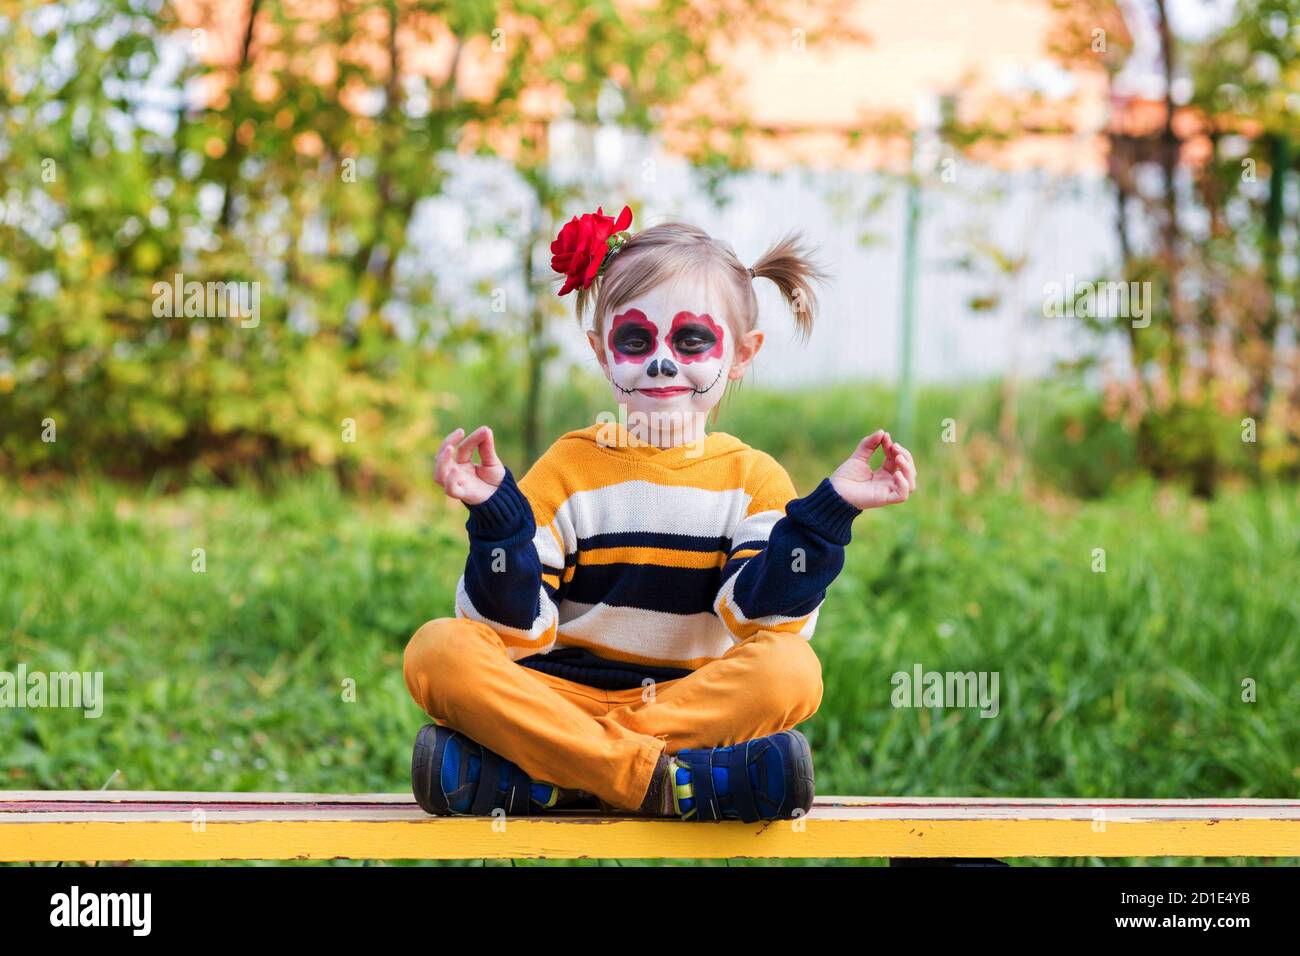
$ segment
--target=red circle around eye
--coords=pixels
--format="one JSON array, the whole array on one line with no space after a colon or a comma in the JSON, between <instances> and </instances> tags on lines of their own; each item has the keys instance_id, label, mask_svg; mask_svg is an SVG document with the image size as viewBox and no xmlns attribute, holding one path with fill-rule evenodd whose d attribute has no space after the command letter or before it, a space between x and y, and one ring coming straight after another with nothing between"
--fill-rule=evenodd
<instances>
[{"instance_id":1,"label":"red circle around eye","mask_svg":"<svg viewBox=\"0 0 1300 956\"><path fill-rule=\"evenodd\" d=\"M706 313L697 315L688 311L681 311L674 316L669 333L669 343L674 355L680 363L687 364L722 357L724 350L724 340L725 332L722 326ZM711 329L716 339L714 346L706 352L692 353L679 353L674 344L676 331L690 324L699 324Z\"/></svg>"},{"instance_id":2,"label":"red circle around eye","mask_svg":"<svg viewBox=\"0 0 1300 956\"><path fill-rule=\"evenodd\" d=\"M606 343L609 354L613 355L616 364L628 362L638 364L644 363L646 357L654 352L657 341L657 329L639 309L632 309L615 316L612 320ZM622 350L615 344L616 332L629 325L645 331L649 339L649 345L644 351L637 353L629 353Z\"/></svg>"}]
</instances>

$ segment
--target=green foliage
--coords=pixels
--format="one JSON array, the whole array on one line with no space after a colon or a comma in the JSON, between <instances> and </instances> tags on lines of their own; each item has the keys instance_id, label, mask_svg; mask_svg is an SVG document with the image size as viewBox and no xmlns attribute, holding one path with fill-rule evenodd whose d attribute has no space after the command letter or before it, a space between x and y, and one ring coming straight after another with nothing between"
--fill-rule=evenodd
<instances>
[{"instance_id":1,"label":"green foliage","mask_svg":"<svg viewBox=\"0 0 1300 956\"><path fill-rule=\"evenodd\" d=\"M780 4L758 0L698 18L676 1L629 14L617 5L462 2L448 7L404 0L381 4L346 3L323 10L291 4L106 0L102 3L3 4L0 8L0 183L0 472L100 470L116 476L184 480L284 465L332 467L349 480L404 490L417 480L412 450L436 447L433 410L455 407L456 396L442 385L454 368L493 373L475 349L517 366L532 358L532 386L541 380L543 317L563 310L535 262L582 185L548 181L551 158L535 103L561 97L576 118L648 129L664 106L709 83L716 103L730 102L717 59L701 55L718 31L736 33L782 21ZM490 234L516 245L510 263L475 279L456 306L437 283L454 271L415 247L413 224L443 191L453 156L502 153L503 169L533 190L522 210L486 196L465 233L467 246ZM158 307L174 276L196 283L245 283L259 291L256 323L206 300L176 315ZM526 446L537 420L529 389L512 388L511 417L520 418ZM493 89L466 91L466 75L490 65ZM40 440L51 420L59 440ZM800 27L823 24L820 10ZM704 150L709 161L737 158Z\"/></svg>"},{"instance_id":2,"label":"green foliage","mask_svg":"<svg viewBox=\"0 0 1300 956\"><path fill-rule=\"evenodd\" d=\"M1154 475L1186 477L1203 493L1212 493L1220 473L1231 471L1241 459L1241 442L1223 441L1224 432L1203 429L1203 422L1217 418L1254 420L1269 451L1254 463L1257 475L1296 477L1300 472L1300 393L1288 371L1300 278L1293 266L1297 247L1287 198L1300 179L1300 138L1294 105L1300 94L1300 3L1295 0L1244 0L1234 6L1228 24L1205 39L1167 51L1174 71L1191 79L1191 97L1169 126L1140 141L1113 135L1109 172L1122 195L1131 198L1126 214L1141 213L1147 227L1120 238L1127 253L1124 279L1151 282L1156 306L1149 328L1125 330L1132 352L1133 409L1145 419L1139 433L1139 456ZM1181 151L1199 156L1163 173L1163 186L1149 194L1139 187L1139 169L1146 163L1155 168ZM1188 178L1189 189L1171 188L1173 179Z\"/></svg>"},{"instance_id":3,"label":"green foliage","mask_svg":"<svg viewBox=\"0 0 1300 956\"><path fill-rule=\"evenodd\" d=\"M285 462L331 466L356 479L402 486L404 462L432 438L430 409L448 401L436 387L449 362L428 348L428 331L441 316L423 279L406 291L408 333L402 337L386 305L402 285L393 271L406 239L392 212L437 188L438 176L425 160L431 131L373 121L342 107L339 87L321 90L287 66L276 76L284 97L256 98L242 61L224 107L159 113L159 103L183 103L185 85L208 73L193 47L185 48L180 72L169 78L159 60L164 45L180 43L170 6L117 0L93 6L56 5L19 10L0 27L13 81L0 88L4 149L0 154L0 175L6 183L0 229L0 466L11 470L96 468L120 475L149 476L159 469L181 478ZM248 283L246 306L257 288L258 314L237 313L208 298L191 311L168 312L165 290L178 274L188 283ZM345 153L380 156L373 174L345 177L339 169ZM357 15L350 12L327 26L341 40ZM287 28L282 4L258 8ZM57 428L57 441L40 441L46 420ZM338 82L365 80L359 68L346 70Z\"/></svg>"},{"instance_id":4,"label":"green foliage","mask_svg":"<svg viewBox=\"0 0 1300 956\"><path fill-rule=\"evenodd\" d=\"M988 494L975 504L940 490L942 501L875 524L873 547L883 557L858 564L859 574L840 594L837 615L847 615L846 627L836 629L826 656L859 662L834 674L826 695L851 705L829 720L843 725L840 740L861 742L855 758L835 749L845 774L878 792L1190 796L1195 793L1288 794L1296 792L1294 749L1300 727L1285 714L1295 701L1298 657L1269 637L1293 626L1300 609L1294 560L1298 551L1294 494L1229 496L1207 507L1192 498L1147 486L1108 502L1068 508L1045 507L1011 494ZM993 720L962 712L891 710L877 680L862 680L862 671L904 670L916 661L933 670L997 670L1002 674L1002 714ZM1242 681L1249 677L1278 696L1266 706L1241 702ZM1097 571L1095 548L1105 551L1105 571Z\"/></svg>"},{"instance_id":5,"label":"green foliage","mask_svg":"<svg viewBox=\"0 0 1300 956\"><path fill-rule=\"evenodd\" d=\"M1058 389L1053 401L1044 401L1042 427L1035 429L1031 453L1037 469L1045 480L1072 494L1085 497L1099 497L1113 490L1125 481L1133 479L1138 471L1135 435L1120 422L1113 421L1106 416L1096 396L1083 390L1071 391L1061 395Z\"/></svg>"}]
</instances>

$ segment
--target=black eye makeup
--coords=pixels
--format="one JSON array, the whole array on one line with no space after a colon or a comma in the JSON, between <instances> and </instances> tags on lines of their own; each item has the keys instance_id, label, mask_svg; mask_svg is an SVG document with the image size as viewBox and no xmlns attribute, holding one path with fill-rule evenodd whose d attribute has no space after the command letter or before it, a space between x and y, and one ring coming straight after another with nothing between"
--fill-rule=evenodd
<instances>
[{"instance_id":1,"label":"black eye makeup","mask_svg":"<svg viewBox=\"0 0 1300 956\"><path fill-rule=\"evenodd\" d=\"M653 348L653 336L644 329L633 325L625 325L613 331L612 340L613 347L624 354L633 355L645 354Z\"/></svg>"},{"instance_id":2,"label":"black eye makeup","mask_svg":"<svg viewBox=\"0 0 1300 956\"><path fill-rule=\"evenodd\" d=\"M632 362L638 364L655 350L658 331L639 309L629 309L628 311L615 316L607 338L607 347L616 363Z\"/></svg>"},{"instance_id":3,"label":"black eye makeup","mask_svg":"<svg viewBox=\"0 0 1300 956\"><path fill-rule=\"evenodd\" d=\"M709 328L700 324L687 324L674 331L671 341L675 350L685 354L696 354L709 351L717 342L717 338Z\"/></svg>"}]
</instances>

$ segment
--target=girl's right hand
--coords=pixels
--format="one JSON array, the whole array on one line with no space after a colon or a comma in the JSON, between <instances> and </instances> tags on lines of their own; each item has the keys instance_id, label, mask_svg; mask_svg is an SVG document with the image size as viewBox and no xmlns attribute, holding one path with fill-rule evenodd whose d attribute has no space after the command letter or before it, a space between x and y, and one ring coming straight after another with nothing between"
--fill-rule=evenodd
<instances>
[{"instance_id":1,"label":"girl's right hand","mask_svg":"<svg viewBox=\"0 0 1300 956\"><path fill-rule=\"evenodd\" d=\"M448 496L470 505L480 504L491 496L504 479L507 470L496 454L491 429L487 426L481 426L461 441L464 430L458 427L444 439L435 460L435 480L442 485ZM480 465L471 461L475 447L479 449Z\"/></svg>"}]
</instances>

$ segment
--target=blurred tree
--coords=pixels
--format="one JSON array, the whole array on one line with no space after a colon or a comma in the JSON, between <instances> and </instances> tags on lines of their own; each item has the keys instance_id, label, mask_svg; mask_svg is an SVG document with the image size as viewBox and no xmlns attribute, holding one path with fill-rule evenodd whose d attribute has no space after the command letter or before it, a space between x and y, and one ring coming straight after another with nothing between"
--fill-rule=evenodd
<instances>
[{"instance_id":1,"label":"blurred tree","mask_svg":"<svg viewBox=\"0 0 1300 956\"><path fill-rule=\"evenodd\" d=\"M139 476L164 468L217 473L284 461L336 467L348 479L402 486L419 479L436 439L434 410L460 404L451 383L465 344L526 368L521 414L528 458L537 452L548 315L563 308L547 292L547 243L590 182L553 182L546 132L556 116L652 129L666 106L701 88L712 102L730 103L729 85L709 53L710 43L786 22L774 1L669 3L631 9L607 4L406 0L372 2L149 0L31 4L0 1L0 178L0 468L90 467ZM518 230L526 293L500 312L457 309L412 240L421 205L442 193L455 154L499 155L514 164L536 199ZM703 128L691 158L712 169L743 166L735 140L744 118L725 130ZM255 323L215 305L209 284L245 283L260 307ZM169 288L203 283L195 308L168 311ZM598 116L598 101L613 83L622 105L614 115ZM45 421L56 422L57 441L41 441ZM501 300L510 276L491 295Z\"/></svg>"},{"instance_id":2,"label":"blurred tree","mask_svg":"<svg viewBox=\"0 0 1300 956\"><path fill-rule=\"evenodd\" d=\"M1104 335L1121 330L1128 340L1131 366L1128 381L1110 387L1106 404L1134 428L1141 463L1159 477L1186 477L1200 494L1211 494L1225 470L1251 459L1257 473L1300 473L1300 371L1294 345L1297 327L1297 203L1284 197L1295 188L1297 121L1300 111L1300 0L1242 0L1223 29L1200 42L1178 41L1164 0L1130 8L1130 13L1149 17L1164 94L1154 102L1121 93L1115 85L1128 53L1128 43L1097 53L1095 33L1119 15L1119 6L1110 0L1068 4L1052 0L1062 18L1056 53L1071 62L1093 54L1112 87L1113 116L1107 132L1110 177L1116 194L1116 230L1125 281L1151 283L1154 307L1149 326L1134 325L1127 316L1087 320ZM1281 374L1287 388L1275 388Z\"/></svg>"},{"instance_id":3,"label":"blurred tree","mask_svg":"<svg viewBox=\"0 0 1300 956\"><path fill-rule=\"evenodd\" d=\"M1300 324L1300 155L1294 146L1300 139L1300 0L1242 0L1228 26L1206 44L1190 48L1187 64L1193 84L1191 104L1201 118L1208 143L1206 162L1193 168L1196 199L1208 224L1187 253L1198 280L1192 286L1199 338L1217 376L1237 385L1229 391L1234 416L1241 412L1258 423L1261 469L1300 474L1300 363L1297 359Z\"/></svg>"},{"instance_id":4,"label":"blurred tree","mask_svg":"<svg viewBox=\"0 0 1300 956\"><path fill-rule=\"evenodd\" d=\"M436 390L440 357L408 347L379 309L395 283L382 243L396 228L374 207L411 201L417 158L411 146L395 154L382 146L388 127L347 111L320 85L290 82L276 100L252 95L257 33L241 24L239 51L226 71L226 91L209 87L206 101L194 80L209 71L202 59L219 36L200 27L183 31L174 6L139 0L115 0L101 4L6 5L1 26L6 54L2 87L4 212L0 220L0 455L9 467L97 468L142 477L160 468L218 473L279 462L338 466L349 477L400 484L405 466L431 436L429 406L446 400ZM373 190L348 188L338 160L325 147L351 134L379 167ZM215 295L229 283L249 283L241 290L257 314L235 313ZM427 290L413 291L413 340L436 313ZM177 310L168 290L199 282L203 293ZM41 441L45 421L56 424L56 441ZM256 4L253 11L269 18L281 6ZM305 45L291 62L311 55Z\"/></svg>"}]
</instances>

